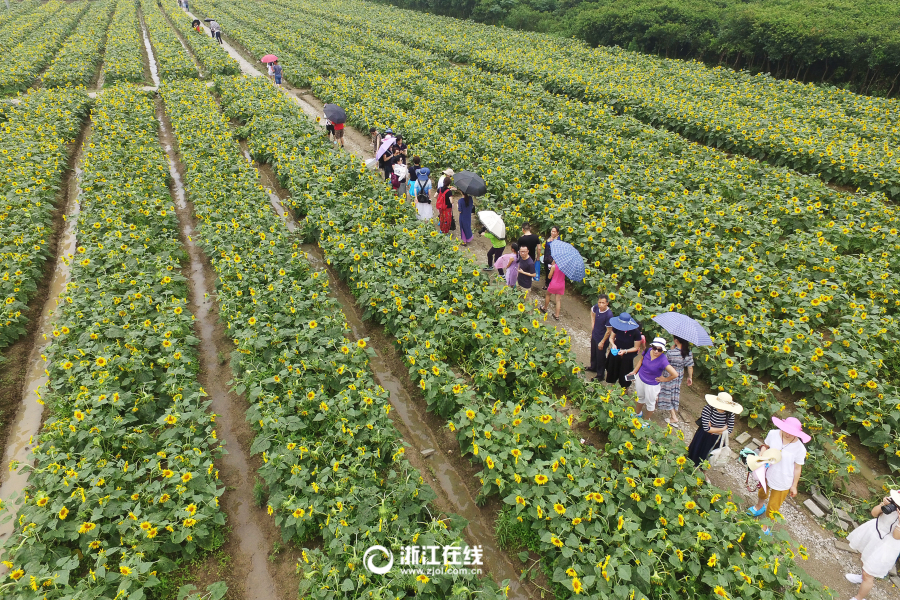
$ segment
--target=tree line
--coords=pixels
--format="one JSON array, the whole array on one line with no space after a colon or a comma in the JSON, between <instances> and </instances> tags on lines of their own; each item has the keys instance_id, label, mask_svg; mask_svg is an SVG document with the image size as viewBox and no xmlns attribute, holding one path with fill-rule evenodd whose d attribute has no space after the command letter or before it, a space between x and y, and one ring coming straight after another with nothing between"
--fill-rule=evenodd
<instances>
[{"instance_id":1,"label":"tree line","mask_svg":"<svg viewBox=\"0 0 900 600\"><path fill-rule=\"evenodd\" d=\"M615 46L671 58L696 59L704 62L810 82L823 82L869 95L894 96L900 92L900 2L891 0L728 0L378 0L400 7L513 28L579 38L594 46Z\"/></svg>"}]
</instances>

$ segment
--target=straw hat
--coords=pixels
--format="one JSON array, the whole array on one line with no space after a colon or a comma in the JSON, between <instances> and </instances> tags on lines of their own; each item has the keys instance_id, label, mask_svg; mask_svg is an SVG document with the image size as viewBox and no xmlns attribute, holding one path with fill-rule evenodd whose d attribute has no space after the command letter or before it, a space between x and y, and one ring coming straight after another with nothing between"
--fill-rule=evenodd
<instances>
[{"instance_id":1,"label":"straw hat","mask_svg":"<svg viewBox=\"0 0 900 600\"><path fill-rule=\"evenodd\" d=\"M752 455L747 457L747 465L750 470L754 471L761 467L778 463L782 457L781 449L770 448L758 455Z\"/></svg>"},{"instance_id":2,"label":"straw hat","mask_svg":"<svg viewBox=\"0 0 900 600\"><path fill-rule=\"evenodd\" d=\"M705 399L709 405L717 409L737 414L741 414L743 407L734 401L731 395L725 392L721 392L717 395L705 395Z\"/></svg>"},{"instance_id":3,"label":"straw hat","mask_svg":"<svg viewBox=\"0 0 900 600\"><path fill-rule=\"evenodd\" d=\"M443 174L451 177L455 175L455 173L452 168L447 168L442 172Z\"/></svg>"},{"instance_id":4,"label":"straw hat","mask_svg":"<svg viewBox=\"0 0 900 600\"><path fill-rule=\"evenodd\" d=\"M893 501L893 502L899 506L900 506L900 490L891 490L890 493L890 497Z\"/></svg>"}]
</instances>

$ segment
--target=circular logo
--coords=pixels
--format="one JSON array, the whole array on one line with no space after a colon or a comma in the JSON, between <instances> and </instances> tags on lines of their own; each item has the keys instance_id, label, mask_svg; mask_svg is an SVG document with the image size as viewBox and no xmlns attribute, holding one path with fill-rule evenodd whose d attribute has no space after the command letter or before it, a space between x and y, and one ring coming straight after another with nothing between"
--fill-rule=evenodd
<instances>
[{"instance_id":1,"label":"circular logo","mask_svg":"<svg viewBox=\"0 0 900 600\"><path fill-rule=\"evenodd\" d=\"M367 549L364 554L363 561L366 567L371 573L378 574L386 574L392 567L394 559L392 552L380 545L376 545ZM379 553L382 553L388 557L388 562L383 566L376 566L374 562Z\"/></svg>"}]
</instances>

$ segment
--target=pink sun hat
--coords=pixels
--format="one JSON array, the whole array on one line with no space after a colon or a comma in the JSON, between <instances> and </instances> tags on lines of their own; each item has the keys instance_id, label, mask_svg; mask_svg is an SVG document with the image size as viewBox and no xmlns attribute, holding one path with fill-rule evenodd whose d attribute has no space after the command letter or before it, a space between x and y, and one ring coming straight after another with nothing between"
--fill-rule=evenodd
<instances>
[{"instance_id":1,"label":"pink sun hat","mask_svg":"<svg viewBox=\"0 0 900 600\"><path fill-rule=\"evenodd\" d=\"M807 443L811 440L811 436L802 431L802 425L798 419L794 417L790 417L784 420L780 419L776 417L772 417L773 424L779 429L791 435L799 437L803 443Z\"/></svg>"}]
</instances>

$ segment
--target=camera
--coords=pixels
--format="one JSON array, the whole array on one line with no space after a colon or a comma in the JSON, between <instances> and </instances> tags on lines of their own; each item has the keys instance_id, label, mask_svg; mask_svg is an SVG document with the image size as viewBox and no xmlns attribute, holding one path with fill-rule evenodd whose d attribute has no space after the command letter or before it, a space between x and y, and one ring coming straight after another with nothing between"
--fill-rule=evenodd
<instances>
[{"instance_id":1,"label":"camera","mask_svg":"<svg viewBox=\"0 0 900 600\"><path fill-rule=\"evenodd\" d=\"M897 504L891 499L887 505L882 506L882 514L891 514L895 512L898 508Z\"/></svg>"}]
</instances>

